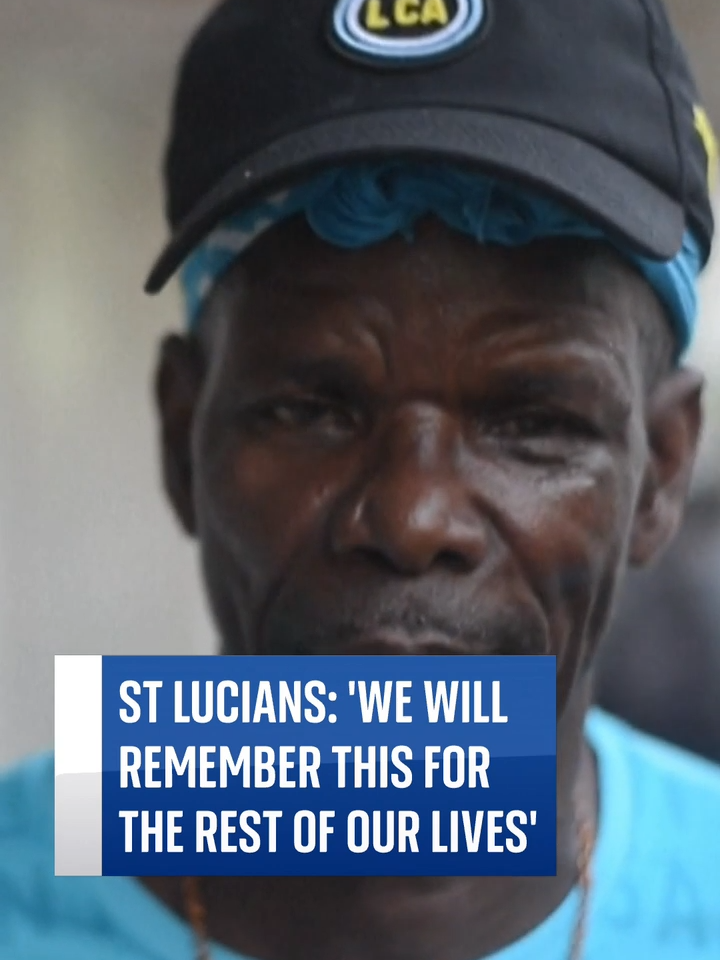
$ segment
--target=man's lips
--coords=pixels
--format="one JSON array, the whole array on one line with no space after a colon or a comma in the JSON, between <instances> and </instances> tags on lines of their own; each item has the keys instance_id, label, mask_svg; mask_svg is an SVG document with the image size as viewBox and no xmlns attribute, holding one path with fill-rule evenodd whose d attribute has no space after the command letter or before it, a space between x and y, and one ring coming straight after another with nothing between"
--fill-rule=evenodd
<instances>
[{"instance_id":1,"label":"man's lips","mask_svg":"<svg viewBox=\"0 0 720 960\"><path fill-rule=\"evenodd\" d=\"M346 615L338 617L312 616L313 611L303 609L294 617L287 611L267 624L265 639L258 652L300 655L482 656L536 655L546 653L549 646L542 622L517 608L509 612L491 610L484 614L476 608L456 611L447 609L438 612L425 603L419 603L412 607L396 605L377 612L375 606L370 604L364 610L357 607L341 611Z\"/></svg>"}]
</instances>

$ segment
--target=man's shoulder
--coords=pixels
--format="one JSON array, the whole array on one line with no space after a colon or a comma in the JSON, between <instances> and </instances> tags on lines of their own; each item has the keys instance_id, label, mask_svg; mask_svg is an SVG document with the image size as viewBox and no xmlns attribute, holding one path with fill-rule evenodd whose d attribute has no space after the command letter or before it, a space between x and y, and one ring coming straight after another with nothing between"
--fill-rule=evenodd
<instances>
[{"instance_id":1,"label":"man's shoulder","mask_svg":"<svg viewBox=\"0 0 720 960\"><path fill-rule=\"evenodd\" d=\"M54 771L52 755L48 754L27 760L9 769L0 771L0 956L20 956L18 944L31 927L37 928L48 912L52 900L51 883L53 876L53 785Z\"/></svg>"},{"instance_id":2,"label":"man's shoulder","mask_svg":"<svg viewBox=\"0 0 720 960\"><path fill-rule=\"evenodd\" d=\"M625 722L600 711L593 711L588 720L588 735L600 758L615 775L624 775L630 777L635 804L642 804L646 801L656 802L658 798L668 799L676 805L682 797L682 806L690 805L699 809L710 803L716 810L720 801L720 766L633 728Z\"/></svg>"},{"instance_id":3,"label":"man's shoulder","mask_svg":"<svg viewBox=\"0 0 720 960\"><path fill-rule=\"evenodd\" d=\"M26 760L11 768L0 772L0 947L8 932L8 925L19 916L33 913L38 898L48 901L50 891L49 884L54 874L54 819L53 812L54 790L54 767L52 755L48 754Z\"/></svg>"},{"instance_id":4,"label":"man's shoulder","mask_svg":"<svg viewBox=\"0 0 720 960\"><path fill-rule=\"evenodd\" d=\"M54 762L52 753L25 760L12 768L0 772L0 958L18 960L132 960L191 955L181 936L173 938L174 926L140 889L123 878L87 877L55 878L54 873ZM157 927L170 927L167 952L162 935L155 936ZM185 949L177 949L178 938Z\"/></svg>"},{"instance_id":5,"label":"man's shoulder","mask_svg":"<svg viewBox=\"0 0 720 960\"><path fill-rule=\"evenodd\" d=\"M621 948L631 947L642 956L703 959L720 956L720 835L715 827L720 806L720 767L658 740L604 714L594 714L588 722L588 736L597 753L600 778L600 840L596 854L596 913L598 956L621 956Z\"/></svg>"},{"instance_id":6,"label":"man's shoulder","mask_svg":"<svg viewBox=\"0 0 720 960\"><path fill-rule=\"evenodd\" d=\"M26 760L10 768L0 771L0 845L11 843L32 843L44 847L52 837L53 825L54 766L52 753L46 753Z\"/></svg>"},{"instance_id":7,"label":"man's shoulder","mask_svg":"<svg viewBox=\"0 0 720 960\"><path fill-rule=\"evenodd\" d=\"M635 844L644 836L656 854L663 850L677 852L678 848L686 850L686 863L704 871L715 871L720 885L720 834L709 829L720 808L720 766L635 729L619 719L598 712L591 715L588 725L588 736L598 755L602 790L613 809L614 819L622 821L627 819ZM679 844L673 843L673 837L681 840Z\"/></svg>"}]
</instances>

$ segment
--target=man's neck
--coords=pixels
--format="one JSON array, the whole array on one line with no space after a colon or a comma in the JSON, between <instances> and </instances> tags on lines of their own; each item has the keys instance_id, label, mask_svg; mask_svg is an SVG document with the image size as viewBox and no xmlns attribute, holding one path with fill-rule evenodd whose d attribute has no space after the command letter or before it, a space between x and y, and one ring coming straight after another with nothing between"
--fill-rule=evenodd
<instances>
[{"instance_id":1,"label":"man's neck","mask_svg":"<svg viewBox=\"0 0 720 960\"><path fill-rule=\"evenodd\" d=\"M201 887L206 900L210 936L242 955L263 960L436 960L474 960L491 955L535 929L561 904L578 878L577 811L594 826L597 819L597 780L593 756L582 735L586 699L580 697L576 706L571 704L558 725L558 845L557 876L543 878L207 878ZM169 878L144 880L146 886L177 912L183 914L180 882Z\"/></svg>"}]
</instances>

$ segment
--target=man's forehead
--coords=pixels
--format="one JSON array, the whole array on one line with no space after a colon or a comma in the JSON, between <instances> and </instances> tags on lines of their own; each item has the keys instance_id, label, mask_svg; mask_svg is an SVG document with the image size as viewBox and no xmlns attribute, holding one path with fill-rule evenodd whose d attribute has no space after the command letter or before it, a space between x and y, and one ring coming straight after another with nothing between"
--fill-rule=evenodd
<instances>
[{"instance_id":1,"label":"man's forehead","mask_svg":"<svg viewBox=\"0 0 720 960\"><path fill-rule=\"evenodd\" d=\"M476 314L501 312L550 314L576 310L611 316L629 316L640 310L658 309L655 296L646 281L604 242L571 238L547 239L519 248L481 244L430 218L417 226L412 238L397 237L361 250L341 250L320 240L301 221L280 225L263 238L225 278L225 309L252 320L253 308L270 307L274 303L314 304L318 309L356 302L359 307L376 301L390 311L429 297L438 306Z\"/></svg>"},{"instance_id":2,"label":"man's forehead","mask_svg":"<svg viewBox=\"0 0 720 960\"><path fill-rule=\"evenodd\" d=\"M222 338L227 370L295 367L297 361L335 357L379 370L398 369L398 350L404 361L428 359L469 368L481 359L531 369L554 368L565 361L575 369L607 368L615 379L634 379L631 367L638 361L635 317L639 297L654 298L644 281L601 244L552 240L516 250L479 245L437 224L426 224L412 242L397 238L372 248L351 252L331 248L294 224L281 228L228 275L214 313L220 313L228 335Z\"/></svg>"}]
</instances>

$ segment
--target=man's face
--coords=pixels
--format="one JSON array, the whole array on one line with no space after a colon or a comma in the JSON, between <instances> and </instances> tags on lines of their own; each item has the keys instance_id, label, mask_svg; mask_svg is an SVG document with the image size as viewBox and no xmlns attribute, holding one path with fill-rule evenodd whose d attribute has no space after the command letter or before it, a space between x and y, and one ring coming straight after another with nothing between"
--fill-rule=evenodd
<instances>
[{"instance_id":1,"label":"man's face","mask_svg":"<svg viewBox=\"0 0 720 960\"><path fill-rule=\"evenodd\" d=\"M167 484L187 527L199 536L209 594L226 653L279 654L557 654L560 697L566 696L605 625L618 578L629 558L644 563L669 539L676 515L659 532L648 520L665 477L654 455L637 311L657 309L641 280L600 246L576 241L548 242L518 250L484 247L431 222L422 225L413 243L398 239L357 253L333 250L294 222L268 234L222 284L204 331L204 366L188 403L178 401L189 345L167 345L159 382L167 460L187 463ZM676 486L677 516L694 438L690 438L671 470Z\"/></svg>"}]
</instances>

